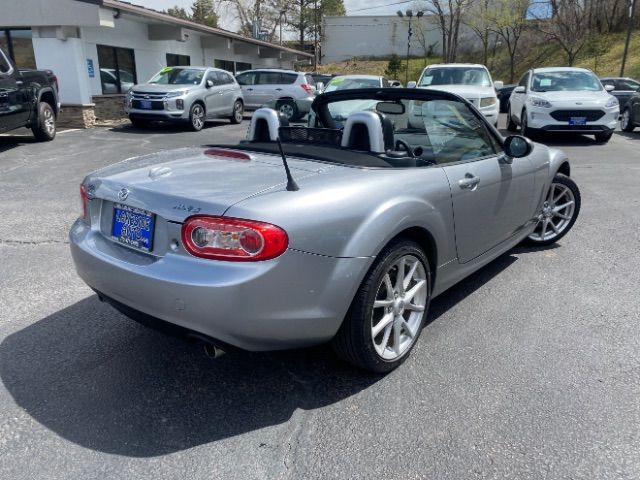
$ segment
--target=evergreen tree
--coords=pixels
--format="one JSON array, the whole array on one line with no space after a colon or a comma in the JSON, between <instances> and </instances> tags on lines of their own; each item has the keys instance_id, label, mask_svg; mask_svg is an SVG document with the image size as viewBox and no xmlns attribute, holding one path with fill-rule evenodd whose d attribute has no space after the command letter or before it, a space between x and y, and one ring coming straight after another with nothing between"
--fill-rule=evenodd
<instances>
[{"instance_id":1,"label":"evergreen tree","mask_svg":"<svg viewBox=\"0 0 640 480\"><path fill-rule=\"evenodd\" d=\"M191 20L200 24L212 27L218 27L218 16L214 8L213 0L195 0L191 8L192 11Z\"/></svg>"}]
</instances>

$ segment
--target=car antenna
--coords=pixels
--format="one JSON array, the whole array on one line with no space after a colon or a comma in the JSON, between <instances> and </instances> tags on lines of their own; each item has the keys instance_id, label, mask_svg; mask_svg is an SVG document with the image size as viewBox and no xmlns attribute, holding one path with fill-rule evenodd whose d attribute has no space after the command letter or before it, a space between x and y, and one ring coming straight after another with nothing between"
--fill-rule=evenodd
<instances>
[{"instance_id":1,"label":"car antenna","mask_svg":"<svg viewBox=\"0 0 640 480\"><path fill-rule=\"evenodd\" d=\"M287 177L287 184L286 191L298 191L299 187L295 181L291 174L285 154L282 145L281 140L277 136L276 141L278 145L280 154L282 158L286 173Z\"/></svg>"}]
</instances>

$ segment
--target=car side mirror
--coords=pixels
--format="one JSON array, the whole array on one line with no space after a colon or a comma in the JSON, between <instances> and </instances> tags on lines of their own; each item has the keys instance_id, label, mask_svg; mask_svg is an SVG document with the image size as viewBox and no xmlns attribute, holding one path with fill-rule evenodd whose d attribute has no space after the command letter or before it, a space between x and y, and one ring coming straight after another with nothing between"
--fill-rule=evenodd
<instances>
[{"instance_id":1,"label":"car side mirror","mask_svg":"<svg viewBox=\"0 0 640 480\"><path fill-rule=\"evenodd\" d=\"M498 90L504 87L504 82L499 80L495 81L494 82L494 87L497 91Z\"/></svg>"},{"instance_id":2,"label":"car side mirror","mask_svg":"<svg viewBox=\"0 0 640 480\"><path fill-rule=\"evenodd\" d=\"M506 154L510 159L516 158L520 158L528 156L533 150L533 145L531 141L524 136L516 135L512 135L507 137L504 141L503 147Z\"/></svg>"},{"instance_id":3,"label":"car side mirror","mask_svg":"<svg viewBox=\"0 0 640 480\"><path fill-rule=\"evenodd\" d=\"M611 91L615 90L615 89L614 85L606 84L604 87L607 92L611 92Z\"/></svg>"},{"instance_id":4,"label":"car side mirror","mask_svg":"<svg viewBox=\"0 0 640 480\"><path fill-rule=\"evenodd\" d=\"M513 91L513 93L526 93L526 90L524 86L517 86Z\"/></svg>"},{"instance_id":5,"label":"car side mirror","mask_svg":"<svg viewBox=\"0 0 640 480\"><path fill-rule=\"evenodd\" d=\"M210 88L214 86L214 84L212 80L208 79L207 81L206 79L206 88Z\"/></svg>"},{"instance_id":6,"label":"car side mirror","mask_svg":"<svg viewBox=\"0 0 640 480\"><path fill-rule=\"evenodd\" d=\"M415 81L409 81L407 84L407 88L416 88L417 84Z\"/></svg>"}]
</instances>

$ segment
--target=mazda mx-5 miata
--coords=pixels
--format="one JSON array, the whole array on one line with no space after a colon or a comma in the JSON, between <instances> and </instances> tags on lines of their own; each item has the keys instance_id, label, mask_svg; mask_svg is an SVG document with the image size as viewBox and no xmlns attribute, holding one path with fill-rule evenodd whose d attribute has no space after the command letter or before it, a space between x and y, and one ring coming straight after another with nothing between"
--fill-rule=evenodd
<instances>
[{"instance_id":1,"label":"mazda mx-5 miata","mask_svg":"<svg viewBox=\"0 0 640 480\"><path fill-rule=\"evenodd\" d=\"M430 300L522 241L541 246L556 242L572 228L580 210L580 193L570 174L567 155L519 136L502 137L469 102L453 94L431 90L387 88L338 91L320 95L313 102L312 126L286 126L274 110L260 109L254 113L246 140L234 145L213 145L165 151L119 162L87 176L80 187L84 210L70 231L71 251L79 276L105 301L135 320L204 340L211 354L232 347L254 351L295 348L331 342L340 356L364 369L386 373L406 359L425 325Z\"/></svg>"}]
</instances>

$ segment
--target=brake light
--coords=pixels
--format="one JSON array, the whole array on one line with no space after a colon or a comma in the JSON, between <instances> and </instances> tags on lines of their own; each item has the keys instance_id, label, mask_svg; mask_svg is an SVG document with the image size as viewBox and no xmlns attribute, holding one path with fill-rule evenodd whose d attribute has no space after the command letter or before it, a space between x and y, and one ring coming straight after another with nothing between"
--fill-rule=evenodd
<instances>
[{"instance_id":1,"label":"brake light","mask_svg":"<svg viewBox=\"0 0 640 480\"><path fill-rule=\"evenodd\" d=\"M240 261L260 261L275 258L282 254L288 246L288 236L284 230L274 225L257 221L215 216L197 215L188 218L183 225L181 233L183 245L190 254L197 257L215 260Z\"/></svg>"},{"instance_id":2,"label":"brake light","mask_svg":"<svg viewBox=\"0 0 640 480\"><path fill-rule=\"evenodd\" d=\"M308 93L312 93L313 91L313 87L311 85L304 83L300 86Z\"/></svg>"},{"instance_id":3,"label":"brake light","mask_svg":"<svg viewBox=\"0 0 640 480\"><path fill-rule=\"evenodd\" d=\"M86 218L87 216L87 203L88 199L86 187L82 183L80 186L80 192L82 207L82 218Z\"/></svg>"}]
</instances>

